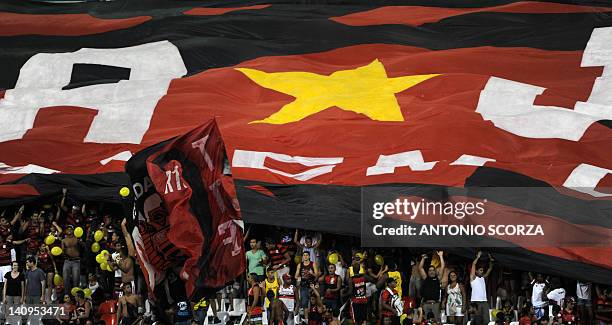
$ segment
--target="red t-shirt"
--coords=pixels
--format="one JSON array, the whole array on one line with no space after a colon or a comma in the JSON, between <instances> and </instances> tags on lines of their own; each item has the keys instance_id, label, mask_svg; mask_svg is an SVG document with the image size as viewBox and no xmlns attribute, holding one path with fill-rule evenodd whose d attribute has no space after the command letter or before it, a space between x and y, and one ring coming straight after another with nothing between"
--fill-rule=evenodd
<instances>
[{"instance_id":1,"label":"red t-shirt","mask_svg":"<svg viewBox=\"0 0 612 325\"><path fill-rule=\"evenodd\" d=\"M392 298L391 294L388 289L384 289L381 294L381 299L385 304L389 305L393 308L391 299ZM390 317L395 316L395 313L386 309L381 311L381 315L384 316ZM394 295L397 295L397 291L394 289L392 290ZM381 308L382 310L382 305Z\"/></svg>"}]
</instances>

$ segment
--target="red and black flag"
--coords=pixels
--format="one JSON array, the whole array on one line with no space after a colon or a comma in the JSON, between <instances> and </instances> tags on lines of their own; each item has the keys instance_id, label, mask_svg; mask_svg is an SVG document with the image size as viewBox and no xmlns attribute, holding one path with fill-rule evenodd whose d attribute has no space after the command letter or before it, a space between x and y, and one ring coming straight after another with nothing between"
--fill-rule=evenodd
<instances>
[{"instance_id":1,"label":"red and black flag","mask_svg":"<svg viewBox=\"0 0 612 325\"><path fill-rule=\"evenodd\" d=\"M186 294L191 297L196 289L202 290L221 287L244 272L245 262L242 231L243 227L235 190L231 177L223 174L225 157L224 147L216 122L212 121L170 141L163 142L141 151L126 163L126 169L131 178L135 198L134 215L137 224L132 231L140 264L151 293L164 277L167 270L178 264L181 268L179 275L185 283Z\"/></svg>"},{"instance_id":2,"label":"red and black flag","mask_svg":"<svg viewBox=\"0 0 612 325\"><path fill-rule=\"evenodd\" d=\"M0 193L4 204L55 193L76 174L92 176L87 186L116 189L124 180L104 184L94 178L123 171L125 161L148 146L182 135L214 118L223 139L244 221L360 235L361 191L394 185L402 195L415 187L445 191L475 187L535 187L545 189L530 197L528 191L489 197L493 203L526 216L546 218L552 222L606 234L612 229L609 188L612 183L612 108L612 7L608 1L590 1L577 6L570 1L386 1L383 6L368 2L310 4L269 1L222 2L120 1L45 7L12 0L0 3L0 90ZM499 261L513 267L608 283L612 280L611 246L531 247L512 241L513 247L498 248ZM47 173L55 186L43 187L30 173ZM471 255L470 250L456 249L459 254Z\"/></svg>"}]
</instances>

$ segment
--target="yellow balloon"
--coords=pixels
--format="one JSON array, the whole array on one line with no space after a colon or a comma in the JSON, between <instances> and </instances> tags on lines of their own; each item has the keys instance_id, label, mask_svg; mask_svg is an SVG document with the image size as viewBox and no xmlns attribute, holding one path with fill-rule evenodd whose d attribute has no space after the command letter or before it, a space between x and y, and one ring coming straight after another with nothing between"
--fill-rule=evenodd
<instances>
[{"instance_id":1,"label":"yellow balloon","mask_svg":"<svg viewBox=\"0 0 612 325\"><path fill-rule=\"evenodd\" d=\"M104 263L106 260L105 256L101 255L103 254L98 254L96 257L96 262L100 264Z\"/></svg>"},{"instance_id":2,"label":"yellow balloon","mask_svg":"<svg viewBox=\"0 0 612 325\"><path fill-rule=\"evenodd\" d=\"M99 252L100 248L100 244L98 242L94 242L93 244L92 242L91 248L92 252L96 253Z\"/></svg>"},{"instance_id":3,"label":"yellow balloon","mask_svg":"<svg viewBox=\"0 0 612 325\"><path fill-rule=\"evenodd\" d=\"M74 234L76 238L81 238L83 236L84 232L83 228L81 227L77 227L76 229L75 227Z\"/></svg>"},{"instance_id":4,"label":"yellow balloon","mask_svg":"<svg viewBox=\"0 0 612 325\"><path fill-rule=\"evenodd\" d=\"M76 296L77 292L82 290L81 288L77 287L73 287L71 290L71 292L72 296Z\"/></svg>"},{"instance_id":5,"label":"yellow balloon","mask_svg":"<svg viewBox=\"0 0 612 325\"><path fill-rule=\"evenodd\" d=\"M63 251L62 250L60 247L53 247L51 250L52 255L57 256L61 255Z\"/></svg>"},{"instance_id":6,"label":"yellow balloon","mask_svg":"<svg viewBox=\"0 0 612 325\"><path fill-rule=\"evenodd\" d=\"M101 230L97 230L94 234L94 239L97 243L98 242L103 238L104 234Z\"/></svg>"},{"instance_id":7,"label":"yellow balloon","mask_svg":"<svg viewBox=\"0 0 612 325\"><path fill-rule=\"evenodd\" d=\"M92 294L92 290L90 288L86 288L83 290L86 298L90 298Z\"/></svg>"},{"instance_id":8,"label":"yellow balloon","mask_svg":"<svg viewBox=\"0 0 612 325\"><path fill-rule=\"evenodd\" d=\"M107 271L111 272L115 271L114 270L111 265L107 265Z\"/></svg>"},{"instance_id":9,"label":"yellow balloon","mask_svg":"<svg viewBox=\"0 0 612 325\"><path fill-rule=\"evenodd\" d=\"M359 258L360 261L364 259L364 254L360 252L356 253L355 256Z\"/></svg>"},{"instance_id":10,"label":"yellow balloon","mask_svg":"<svg viewBox=\"0 0 612 325\"><path fill-rule=\"evenodd\" d=\"M51 234L47 236L44 241L46 245L52 245L55 241L55 237Z\"/></svg>"},{"instance_id":11,"label":"yellow balloon","mask_svg":"<svg viewBox=\"0 0 612 325\"><path fill-rule=\"evenodd\" d=\"M296 264L300 264L302 259L300 255L296 255L294 259L294 261Z\"/></svg>"},{"instance_id":12,"label":"yellow balloon","mask_svg":"<svg viewBox=\"0 0 612 325\"><path fill-rule=\"evenodd\" d=\"M375 258L375 263L380 266L382 266L384 263L384 258L380 255L376 255Z\"/></svg>"},{"instance_id":13,"label":"yellow balloon","mask_svg":"<svg viewBox=\"0 0 612 325\"><path fill-rule=\"evenodd\" d=\"M57 286L61 285L63 283L63 279L62 278L59 274L55 274L53 280L54 285Z\"/></svg>"},{"instance_id":14,"label":"yellow balloon","mask_svg":"<svg viewBox=\"0 0 612 325\"><path fill-rule=\"evenodd\" d=\"M129 188L127 187L122 187L119 192L119 193L121 197L125 197L129 196L130 192Z\"/></svg>"},{"instance_id":15,"label":"yellow balloon","mask_svg":"<svg viewBox=\"0 0 612 325\"><path fill-rule=\"evenodd\" d=\"M109 250L102 250L101 253L106 259L106 255L110 255L111 254L107 251Z\"/></svg>"},{"instance_id":16,"label":"yellow balloon","mask_svg":"<svg viewBox=\"0 0 612 325\"><path fill-rule=\"evenodd\" d=\"M107 262L102 262L104 263L100 263L100 267L102 270L106 270L108 269L108 265Z\"/></svg>"},{"instance_id":17,"label":"yellow balloon","mask_svg":"<svg viewBox=\"0 0 612 325\"><path fill-rule=\"evenodd\" d=\"M336 264L338 261L338 255L337 253L333 253L328 256L328 260L330 264Z\"/></svg>"}]
</instances>

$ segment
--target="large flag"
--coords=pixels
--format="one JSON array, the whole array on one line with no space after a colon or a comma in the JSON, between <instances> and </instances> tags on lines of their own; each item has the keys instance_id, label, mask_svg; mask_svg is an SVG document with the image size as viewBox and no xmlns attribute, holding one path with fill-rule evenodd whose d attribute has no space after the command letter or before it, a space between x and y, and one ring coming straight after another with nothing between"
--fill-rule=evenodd
<instances>
[{"instance_id":1,"label":"large flag","mask_svg":"<svg viewBox=\"0 0 612 325\"><path fill-rule=\"evenodd\" d=\"M412 186L454 188L481 186L545 188L530 200L526 192L490 197L493 202L531 216L545 217L565 226L589 227L604 235L612 229L609 188L612 183L611 124L612 6L606 1L590 1L586 5L531 1L393 1L381 6L363 2L308 5L267 2L218 2L125 1L42 7L15 1L0 3L0 89L5 89L0 96L0 190L4 205L43 195L54 195L75 174L92 176L92 182L79 184L116 191L126 181L114 177L115 183L98 182L95 178L123 171L125 161L146 147L186 133L214 117L224 143L244 221L358 235L363 188L400 187L400 194ZM512 241L514 247L498 248L499 261L513 267L608 283L612 280L611 247L534 247ZM30 173L48 174L54 186L45 186ZM472 255L471 250L456 249L459 254ZM569 202L569 209L551 209Z\"/></svg>"},{"instance_id":2,"label":"large flag","mask_svg":"<svg viewBox=\"0 0 612 325\"><path fill-rule=\"evenodd\" d=\"M140 152L127 162L126 168L131 178L136 199L134 210L136 225L133 229L133 236L140 264L151 293L164 277L167 270L175 265L183 264L179 275L186 284L186 292L189 296L196 294L195 290L218 289L244 272L245 259L242 230L243 226L234 186L230 176L224 175L225 150L215 122L211 121L178 138L155 145Z\"/></svg>"}]
</instances>

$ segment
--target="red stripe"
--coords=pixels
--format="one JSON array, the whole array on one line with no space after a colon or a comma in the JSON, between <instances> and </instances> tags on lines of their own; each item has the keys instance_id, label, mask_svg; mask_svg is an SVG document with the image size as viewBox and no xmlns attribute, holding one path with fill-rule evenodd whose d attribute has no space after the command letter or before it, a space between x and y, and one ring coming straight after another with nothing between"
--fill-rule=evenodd
<instances>
[{"instance_id":1,"label":"red stripe","mask_svg":"<svg viewBox=\"0 0 612 325\"><path fill-rule=\"evenodd\" d=\"M254 185L250 186L245 186L245 188L247 188L257 192L264 195L271 197L275 197L274 193L272 192L268 189L260 185Z\"/></svg>"},{"instance_id":2,"label":"red stripe","mask_svg":"<svg viewBox=\"0 0 612 325\"><path fill-rule=\"evenodd\" d=\"M266 8L271 5L255 5L253 6L238 7L228 8L195 8L185 11L184 14L189 15L209 16L210 15L221 15L230 12L244 10L257 10Z\"/></svg>"},{"instance_id":3,"label":"red stripe","mask_svg":"<svg viewBox=\"0 0 612 325\"><path fill-rule=\"evenodd\" d=\"M9 184L5 185L0 185L0 198L16 198L26 196L35 196L40 194L36 188L31 185L27 184Z\"/></svg>"},{"instance_id":4,"label":"red stripe","mask_svg":"<svg viewBox=\"0 0 612 325\"><path fill-rule=\"evenodd\" d=\"M106 32L116 30L129 28L144 23L152 18L149 16L141 16L122 19L103 19L92 16L88 14L71 14L41 15L21 14L4 12L0 14L0 36L35 35L79 36Z\"/></svg>"},{"instance_id":5,"label":"red stripe","mask_svg":"<svg viewBox=\"0 0 612 325\"><path fill-rule=\"evenodd\" d=\"M600 12L611 12L612 8L584 6L542 2L534 2L526 1L491 7L477 8L453 8L410 6L388 6L366 11L354 13L338 17L333 17L330 19L346 25L355 26L363 26L389 24L396 24L414 26L419 26L428 23L434 23L450 17L481 12L518 13L548 14L559 13L577 13Z\"/></svg>"}]
</instances>

